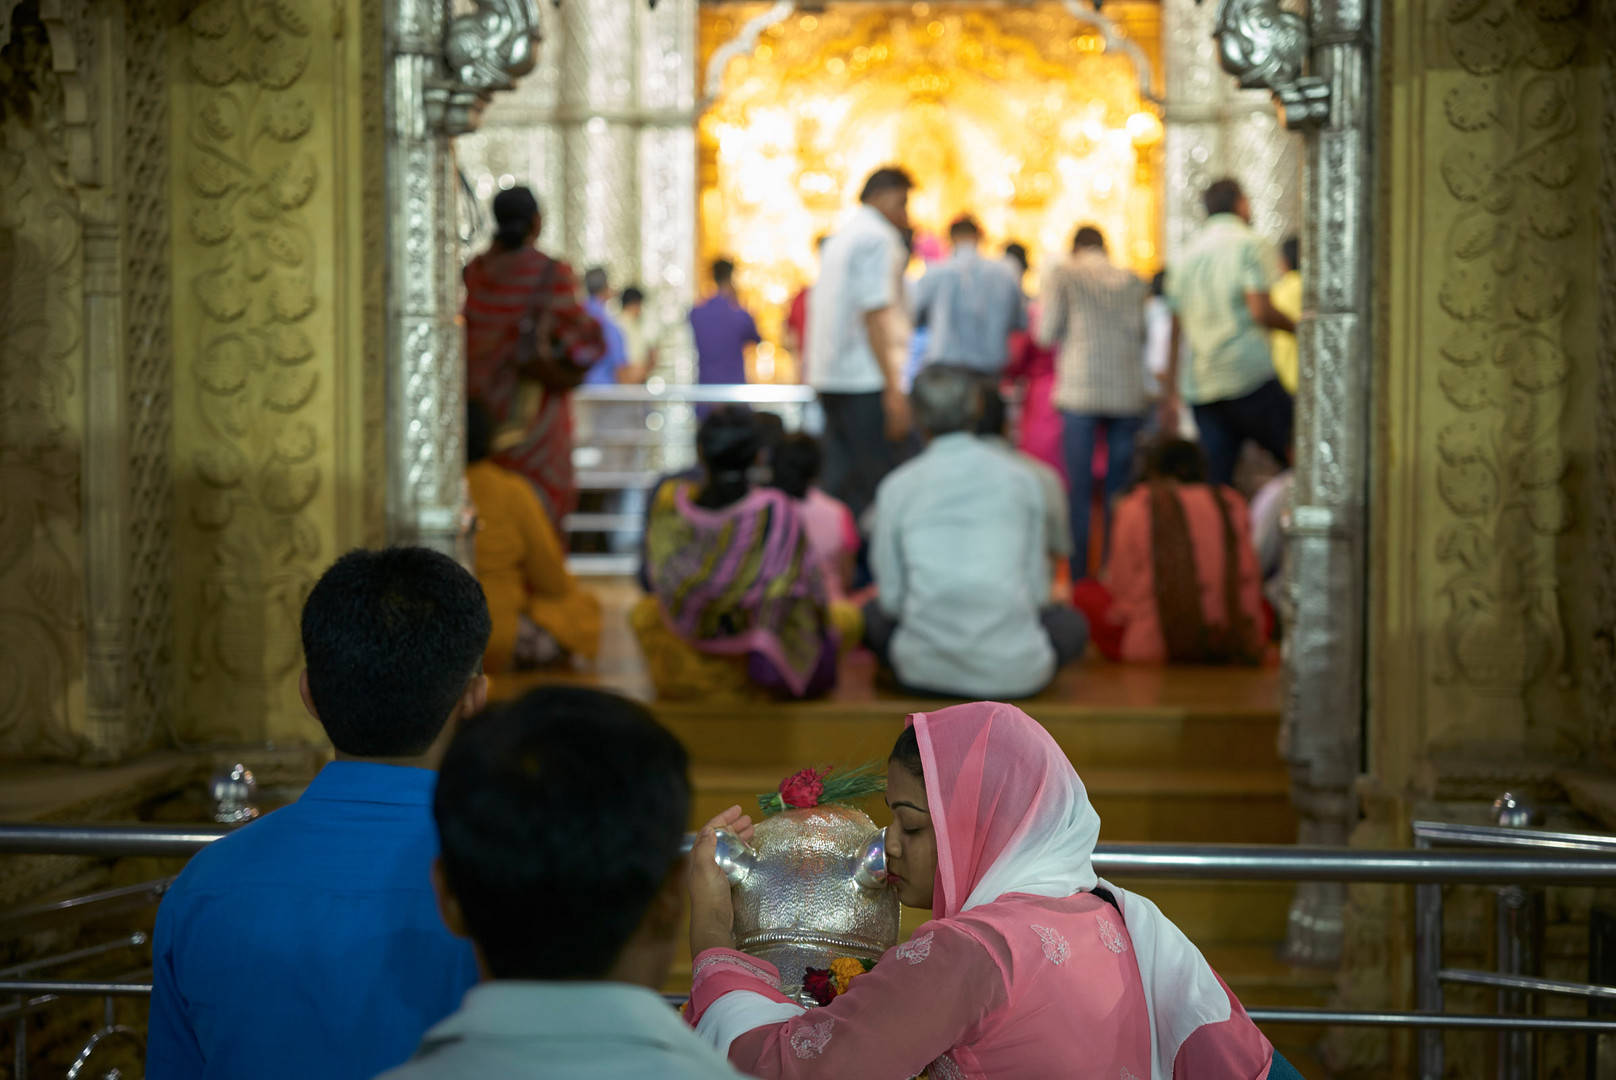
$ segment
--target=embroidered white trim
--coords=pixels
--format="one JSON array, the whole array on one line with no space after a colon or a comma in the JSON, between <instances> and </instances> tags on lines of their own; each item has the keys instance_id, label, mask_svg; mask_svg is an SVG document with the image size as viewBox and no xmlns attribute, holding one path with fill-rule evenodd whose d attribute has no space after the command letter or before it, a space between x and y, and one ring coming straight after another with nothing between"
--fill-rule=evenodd
<instances>
[{"instance_id":1,"label":"embroidered white trim","mask_svg":"<svg viewBox=\"0 0 1616 1080\"><path fill-rule=\"evenodd\" d=\"M930 1080L966 1080L966 1075L963 1069L952 1058L949 1054L944 1054L934 1061L927 1070Z\"/></svg>"},{"instance_id":2,"label":"embroidered white trim","mask_svg":"<svg viewBox=\"0 0 1616 1080\"><path fill-rule=\"evenodd\" d=\"M832 1038L832 1030L835 1022L833 1018L811 1026L805 1025L791 1035L790 1043L798 1059L810 1059L821 1055Z\"/></svg>"},{"instance_id":3,"label":"embroidered white trim","mask_svg":"<svg viewBox=\"0 0 1616 1080\"><path fill-rule=\"evenodd\" d=\"M1068 941L1057 930L1034 924L1030 927L1035 931L1041 940L1043 953L1049 961L1058 966L1070 958L1070 947Z\"/></svg>"},{"instance_id":4,"label":"embroidered white trim","mask_svg":"<svg viewBox=\"0 0 1616 1080\"><path fill-rule=\"evenodd\" d=\"M724 953L720 953L700 959L693 968L693 981L700 978L705 971L718 965L730 965L740 968L746 973L764 982L772 989L778 991L782 989L779 977L771 974L765 969L743 958Z\"/></svg>"},{"instance_id":5,"label":"embroidered white trim","mask_svg":"<svg viewBox=\"0 0 1616 1080\"><path fill-rule=\"evenodd\" d=\"M895 951L895 957L906 961L911 965L917 965L929 958L934 932L929 933L898 946Z\"/></svg>"},{"instance_id":6,"label":"embroidered white trim","mask_svg":"<svg viewBox=\"0 0 1616 1080\"><path fill-rule=\"evenodd\" d=\"M1124 1065L1120 1073L1119 1080L1140 1080L1140 1078Z\"/></svg>"},{"instance_id":7,"label":"embroidered white trim","mask_svg":"<svg viewBox=\"0 0 1616 1080\"><path fill-rule=\"evenodd\" d=\"M1105 916L1101 914L1098 918L1098 929L1100 938L1105 947L1114 953L1119 955L1128 951L1129 947L1122 933L1116 925Z\"/></svg>"}]
</instances>

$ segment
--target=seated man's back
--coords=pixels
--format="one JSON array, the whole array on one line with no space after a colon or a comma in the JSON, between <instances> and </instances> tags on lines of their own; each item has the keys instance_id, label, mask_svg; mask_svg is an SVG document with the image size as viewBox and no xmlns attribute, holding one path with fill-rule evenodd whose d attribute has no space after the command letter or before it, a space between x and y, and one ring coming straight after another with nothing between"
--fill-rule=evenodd
<instances>
[{"instance_id":1,"label":"seated man's back","mask_svg":"<svg viewBox=\"0 0 1616 1080\"><path fill-rule=\"evenodd\" d=\"M437 912L429 875L437 844L430 811L435 773L426 769L341 761L328 765L298 801L199 852L160 907L154 977L166 1002L152 1012L147 1073L153 1077L216 1077L363 1078L408 1059L423 1032L453 1011L478 976L471 947L447 933Z\"/></svg>"},{"instance_id":2,"label":"seated man's back","mask_svg":"<svg viewBox=\"0 0 1616 1080\"><path fill-rule=\"evenodd\" d=\"M328 569L310 593L302 614L303 702L331 739L336 755L298 800L199 852L164 899L157 918L146 1074L156 1080L364 1080L405 1060L425 1030L454 1010L477 976L473 951L441 927L429 876L437 848L431 810L438 761L461 720L482 709L488 687L479 667L491 632L487 606L477 580L446 555L418 548L349 552Z\"/></svg>"}]
</instances>

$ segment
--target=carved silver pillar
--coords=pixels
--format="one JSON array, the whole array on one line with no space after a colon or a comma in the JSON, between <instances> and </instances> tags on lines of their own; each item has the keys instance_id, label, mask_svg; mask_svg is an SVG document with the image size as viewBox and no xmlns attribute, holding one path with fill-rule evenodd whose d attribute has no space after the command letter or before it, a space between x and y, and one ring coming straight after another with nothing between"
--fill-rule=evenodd
<instances>
[{"instance_id":1,"label":"carved silver pillar","mask_svg":"<svg viewBox=\"0 0 1616 1080\"><path fill-rule=\"evenodd\" d=\"M1286 755L1291 765L1301 844L1345 845L1356 819L1353 785L1360 769L1364 694L1365 523L1370 360L1368 211L1374 181L1370 139L1372 10L1359 0L1313 0L1308 19L1282 10L1277 0L1220 0L1216 17L1222 64L1246 86L1272 89L1290 126L1307 131L1305 234L1303 240L1304 313L1299 325L1300 385L1296 403L1296 483L1285 558L1293 620L1287 646ZM1287 949L1293 960L1329 964L1341 955L1343 886L1314 882L1299 888L1291 912Z\"/></svg>"},{"instance_id":2,"label":"carved silver pillar","mask_svg":"<svg viewBox=\"0 0 1616 1080\"><path fill-rule=\"evenodd\" d=\"M510 87L512 78L533 69L538 41L538 15L532 0L479 0L475 11L451 19L451 0L395 0L388 6L387 151L390 241L388 423L388 533L392 541L428 546L466 559L463 428L465 375L462 334L456 320L460 288L458 180L450 137L471 130L492 92Z\"/></svg>"}]
</instances>

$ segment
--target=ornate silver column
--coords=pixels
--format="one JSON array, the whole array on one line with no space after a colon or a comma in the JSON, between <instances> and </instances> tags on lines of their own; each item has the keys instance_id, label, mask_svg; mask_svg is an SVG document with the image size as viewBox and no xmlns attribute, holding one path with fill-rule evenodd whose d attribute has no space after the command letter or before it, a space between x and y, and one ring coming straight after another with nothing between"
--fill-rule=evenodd
<instances>
[{"instance_id":1,"label":"ornate silver column","mask_svg":"<svg viewBox=\"0 0 1616 1080\"><path fill-rule=\"evenodd\" d=\"M1223 64L1247 86L1270 87L1281 102L1289 126L1306 130L1306 220L1303 241L1304 313L1299 326L1300 388L1296 403L1296 478L1293 515L1287 534L1287 586L1294 613L1287 654L1286 756L1291 764L1300 844L1345 845L1356 819L1353 785L1361 767L1364 688L1365 525L1371 340L1368 289L1371 253L1368 223L1373 181L1370 49L1374 8L1357 0L1313 0L1308 19L1280 10L1277 0L1221 0L1216 18ZM1301 886L1293 903L1287 949L1294 960L1335 963L1341 950L1343 886L1323 883Z\"/></svg>"},{"instance_id":2,"label":"ornate silver column","mask_svg":"<svg viewBox=\"0 0 1616 1080\"><path fill-rule=\"evenodd\" d=\"M390 240L388 426L388 534L393 541L420 544L463 557L464 361L462 334L456 322L459 294L458 181L450 137L471 130L493 92L511 87L513 78L533 69L539 40L538 12L532 0L478 0L476 11L451 19L450 0L393 0L387 10L387 161Z\"/></svg>"}]
</instances>

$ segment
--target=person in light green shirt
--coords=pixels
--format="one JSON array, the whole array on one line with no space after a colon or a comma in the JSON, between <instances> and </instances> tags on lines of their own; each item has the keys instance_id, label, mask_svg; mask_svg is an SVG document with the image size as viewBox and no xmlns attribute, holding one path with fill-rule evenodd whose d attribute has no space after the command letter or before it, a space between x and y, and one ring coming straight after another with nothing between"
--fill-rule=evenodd
<instances>
[{"instance_id":1,"label":"person in light green shirt","mask_svg":"<svg viewBox=\"0 0 1616 1080\"><path fill-rule=\"evenodd\" d=\"M1244 441L1254 440L1283 464L1291 459L1293 402L1275 375L1268 330L1295 331L1295 322L1275 308L1269 292L1281 277L1276 253L1250 229L1250 206L1237 181L1228 178L1211 184L1203 197L1209 220L1167 274L1167 298L1177 318L1162 409L1163 418L1176 417L1180 399L1191 406L1209 464L1210 480L1215 485L1230 484ZM1181 367L1178 362L1180 335L1189 341L1192 362Z\"/></svg>"},{"instance_id":2,"label":"person in light green shirt","mask_svg":"<svg viewBox=\"0 0 1616 1080\"><path fill-rule=\"evenodd\" d=\"M1300 318L1303 298L1302 279L1299 270L1299 239L1292 235L1281 244L1281 256L1284 266L1284 274L1269 292L1273 306L1293 322ZM1281 384L1287 392L1294 396L1298 385L1298 355L1296 335L1275 329L1270 336L1273 366Z\"/></svg>"}]
</instances>

